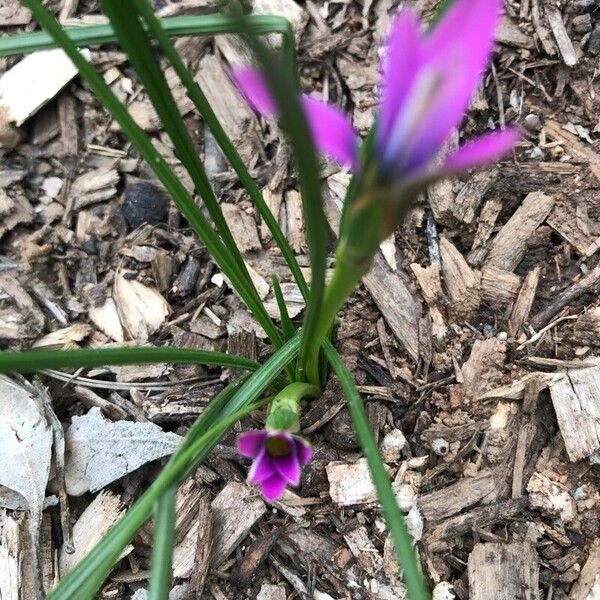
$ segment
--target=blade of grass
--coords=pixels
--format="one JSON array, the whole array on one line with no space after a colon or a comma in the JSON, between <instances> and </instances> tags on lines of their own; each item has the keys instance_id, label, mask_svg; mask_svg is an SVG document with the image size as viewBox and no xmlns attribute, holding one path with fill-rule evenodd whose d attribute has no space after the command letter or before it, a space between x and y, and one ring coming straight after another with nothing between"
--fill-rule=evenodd
<instances>
[{"instance_id":1,"label":"blade of grass","mask_svg":"<svg viewBox=\"0 0 600 600\"><path fill-rule=\"evenodd\" d=\"M292 66L273 54L253 33L237 2L230 2L231 10L238 20L240 28L259 63L280 109L282 125L294 150L302 200L307 242L309 248L311 267L311 284L303 321L303 341L298 361L297 378L302 381L307 381L319 387L322 381L317 366L316 373L306 373L307 358L319 350L319 342L314 340L313 332L317 329L325 282L325 274L327 250L327 223L323 208L318 164L312 137L302 108L299 101L298 75Z\"/></svg>"},{"instance_id":2,"label":"blade of grass","mask_svg":"<svg viewBox=\"0 0 600 600\"><path fill-rule=\"evenodd\" d=\"M165 18L160 20L165 32L171 37L176 37L190 35L213 35L237 32L237 22L231 16L223 14L212 14L199 16L181 16ZM0 57L24 54L40 50L58 47L52 36L45 32L32 32L11 35L0 38ZM249 15L247 19L250 26L255 34L278 33L283 36L284 44L283 51L291 54L291 58L295 59L295 47L292 29L288 20L282 17L271 15ZM83 47L116 42L116 36L110 23L101 25L79 26L64 28L65 33L77 47Z\"/></svg>"},{"instance_id":3,"label":"blade of grass","mask_svg":"<svg viewBox=\"0 0 600 600\"><path fill-rule=\"evenodd\" d=\"M214 111L200 87L195 81L176 50L160 20L155 15L147 0L132 0L133 5L142 17L149 32L158 42L163 53L167 57L187 91L188 95L205 121L222 151L229 161L269 229L293 275L296 282L305 300L308 296L308 287L292 250L278 223L264 199L255 181L249 173L242 159L220 123ZM292 34L292 51L295 56Z\"/></svg>"},{"instance_id":4,"label":"blade of grass","mask_svg":"<svg viewBox=\"0 0 600 600\"><path fill-rule=\"evenodd\" d=\"M176 515L175 508L177 488L174 486L169 489L156 501L154 511L155 521L148 600L164 600L168 598L172 577L172 561Z\"/></svg>"},{"instance_id":5,"label":"blade of grass","mask_svg":"<svg viewBox=\"0 0 600 600\"><path fill-rule=\"evenodd\" d=\"M346 399L351 415L355 431L363 453L367 460L373 483L376 489L388 529L391 535L398 560L403 570L403 578L408 591L408 597L412 600L429 600L430 595L424 582L412 545L412 541L403 517L398 507L395 495L372 433L364 407L351 375L339 355L330 342L326 341L323 347L332 368L338 378Z\"/></svg>"},{"instance_id":6,"label":"blade of grass","mask_svg":"<svg viewBox=\"0 0 600 600\"><path fill-rule=\"evenodd\" d=\"M199 238L203 241L215 262L231 282L265 331L272 336L273 343L280 343L279 334L264 309L261 302L256 300L244 279L239 278L236 269L231 260L230 253L159 152L154 147L147 135L135 122L124 106L119 101L100 75L94 68L80 53L64 32L51 13L37 0L23 0L41 26L48 31L73 62L92 90L119 124L142 157L147 161Z\"/></svg>"},{"instance_id":7,"label":"blade of grass","mask_svg":"<svg viewBox=\"0 0 600 600\"><path fill-rule=\"evenodd\" d=\"M236 288L242 280L252 300L253 309L259 321L266 324L265 330L275 347L280 347L282 343L279 333L263 305L255 286L251 278L200 160L198 151L191 138L163 73L150 45L149 39L138 17L134 3L124 3L120 0L100 0L103 10L110 20L121 46L144 86L146 92L159 117L163 128L173 143L176 153L190 176L197 191L200 195L221 239L228 251L232 269L236 271L237 283L232 282Z\"/></svg>"},{"instance_id":8,"label":"blade of grass","mask_svg":"<svg viewBox=\"0 0 600 600\"><path fill-rule=\"evenodd\" d=\"M48 596L46 600L91 600L108 575L124 549L135 536L137 532L151 516L155 502L171 487L180 485L199 465L225 432L243 416L256 407L253 403L263 393L290 361L297 356L301 340L297 337L287 343L241 384L235 383L224 390L210 403L220 405L220 410L206 410L189 431L180 448L160 474L156 480L120 520Z\"/></svg>"},{"instance_id":9,"label":"blade of grass","mask_svg":"<svg viewBox=\"0 0 600 600\"><path fill-rule=\"evenodd\" d=\"M258 363L238 356L217 352L183 348L157 347L121 347L117 348L68 350L29 350L17 352L0 352L0 373L29 373L45 369L59 369L106 366L111 365L124 365L158 363L189 363L239 368L253 371L261 367Z\"/></svg>"}]
</instances>

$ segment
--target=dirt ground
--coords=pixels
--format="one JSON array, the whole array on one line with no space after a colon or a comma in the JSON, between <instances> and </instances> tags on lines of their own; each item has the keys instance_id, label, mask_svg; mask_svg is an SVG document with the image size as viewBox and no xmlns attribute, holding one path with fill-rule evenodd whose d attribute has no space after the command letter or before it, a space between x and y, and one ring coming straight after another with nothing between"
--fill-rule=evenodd
<instances>
[{"instance_id":1,"label":"dirt ground","mask_svg":"<svg viewBox=\"0 0 600 600\"><path fill-rule=\"evenodd\" d=\"M600 302L600 200L599 107L600 6L593 0L510 0L507 4L493 66L453 142L517 121L524 131L520 145L503 163L434 186L415 206L394 238L385 242L370 274L342 312L334 339L356 378L435 599L600 599ZM189 346L263 358L271 352L263 333L228 286L153 177L84 84L77 77L17 128L0 121L5 149L0 151L0 336L3 349L98 347L119 343ZM332 379L321 399L305 409L301 427L316 449L299 488L271 507L244 483L248 465L234 453L234 435L229 435L179 492L173 598L258 599L404 598L397 565L340 390ZM68 502L76 554L66 553L60 506L48 506L42 516L39 556L46 591L151 483L174 441L236 372L193 366L160 365L41 374L54 410L66 430ZM285 14L295 26L303 86L352 112L356 127L365 134L376 110L378 53L398 2L391 0L254 0L255 11ZM300 200L289 153L275 122L257 120L229 82L228 67L245 56L236 39L181 38L176 44L261 186L303 267L308 265ZM167 70L174 92L259 288L274 312L271 273L279 273L290 312L301 318L302 301L269 234L184 93ZM69 483L69 456L93 433L123 420L150 440L147 446L123 448L127 469ZM192 190L141 87L118 47L91 48L93 62ZM145 598L153 528L147 526L127 551L102 592L101 598ZM49 4L64 23L97 23L100 11L95 0L52 0ZM335 223L348 176L330 164L322 163L328 216ZM36 28L28 12L9 1L0 11L3 34ZM214 12L214 0L156 3L161 16ZM0 549L7 544L8 523L18 513L0 511ZM416 0L400 3L431 16L437 0ZM0 75L22 58L0 59ZM242 424L248 428L262 423L260 414Z\"/></svg>"}]
</instances>

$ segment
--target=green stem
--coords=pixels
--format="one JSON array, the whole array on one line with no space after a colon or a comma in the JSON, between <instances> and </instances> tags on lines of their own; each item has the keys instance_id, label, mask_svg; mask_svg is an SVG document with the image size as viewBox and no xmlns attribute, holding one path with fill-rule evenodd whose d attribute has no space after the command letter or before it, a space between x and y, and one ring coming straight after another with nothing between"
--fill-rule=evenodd
<instances>
[{"instance_id":1,"label":"green stem","mask_svg":"<svg viewBox=\"0 0 600 600\"><path fill-rule=\"evenodd\" d=\"M177 488L173 486L164 493L154 505L155 523L149 591L149 600L163 600L168 598L172 576L172 559L176 516L175 512Z\"/></svg>"},{"instance_id":2,"label":"green stem","mask_svg":"<svg viewBox=\"0 0 600 600\"><path fill-rule=\"evenodd\" d=\"M332 278L325 291L316 329L312 333L304 367L307 381L316 386L321 386L320 359L321 344L327 339L339 310L353 292L363 276L368 270L370 262L365 266L350 263L344 260L344 252L339 252Z\"/></svg>"},{"instance_id":3,"label":"green stem","mask_svg":"<svg viewBox=\"0 0 600 600\"><path fill-rule=\"evenodd\" d=\"M378 447L370 427L364 406L350 374L343 361L330 342L326 341L323 346L324 351L331 366L338 378L348 405L356 434L360 444L362 452L367 460L372 479L382 508L387 527L391 535L399 564L403 570L403 577L407 590L407 597L411 600L430 600L431 596L424 581L406 524L398 507L397 500L384 464L379 454Z\"/></svg>"},{"instance_id":4,"label":"green stem","mask_svg":"<svg viewBox=\"0 0 600 600\"><path fill-rule=\"evenodd\" d=\"M300 382L295 382L288 385L277 394L270 403L269 410L269 414L266 423L267 429L274 431L289 431L294 432L299 430L300 408L300 403L303 398L318 398L320 394L320 388L311 384Z\"/></svg>"}]
</instances>

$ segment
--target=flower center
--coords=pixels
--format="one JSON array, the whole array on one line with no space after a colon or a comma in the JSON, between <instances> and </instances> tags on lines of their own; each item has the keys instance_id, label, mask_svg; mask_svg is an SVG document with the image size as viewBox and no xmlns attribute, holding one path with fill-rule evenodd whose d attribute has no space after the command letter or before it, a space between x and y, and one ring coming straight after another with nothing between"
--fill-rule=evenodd
<instances>
[{"instance_id":1,"label":"flower center","mask_svg":"<svg viewBox=\"0 0 600 600\"><path fill-rule=\"evenodd\" d=\"M271 437L267 442L267 448L269 455L275 457L279 457L288 456L291 452L290 444L285 438L281 437Z\"/></svg>"}]
</instances>

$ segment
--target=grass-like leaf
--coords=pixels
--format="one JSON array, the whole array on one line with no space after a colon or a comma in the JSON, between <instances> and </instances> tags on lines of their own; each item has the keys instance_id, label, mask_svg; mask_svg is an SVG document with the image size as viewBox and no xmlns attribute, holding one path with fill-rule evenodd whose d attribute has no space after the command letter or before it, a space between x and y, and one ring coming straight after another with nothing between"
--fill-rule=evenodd
<instances>
[{"instance_id":1,"label":"grass-like leaf","mask_svg":"<svg viewBox=\"0 0 600 600\"><path fill-rule=\"evenodd\" d=\"M155 519L149 590L149 600L164 600L168 598L172 577L172 561L176 514L175 509L177 488L173 485L156 501L154 511Z\"/></svg>"},{"instance_id":2,"label":"grass-like leaf","mask_svg":"<svg viewBox=\"0 0 600 600\"><path fill-rule=\"evenodd\" d=\"M229 279L263 328L270 336L275 345L280 345L281 339L277 330L260 301L253 294L246 281L240 278L229 251L207 220L160 153L155 149L149 138L137 124L96 70L80 53L53 16L38 0L23 0L41 26L48 31L77 67L80 73L92 90L118 123L126 135L153 170L193 229L206 246L214 261Z\"/></svg>"},{"instance_id":3,"label":"grass-like leaf","mask_svg":"<svg viewBox=\"0 0 600 600\"><path fill-rule=\"evenodd\" d=\"M308 298L308 287L294 254L288 242L271 210L267 204L253 177L249 173L242 159L220 123L205 95L186 67L170 39L167 31L160 19L156 17L152 8L146 0L131 0L142 18L150 34L159 44L163 53L168 59L186 89L188 95L205 121L219 146L239 178L269 229L293 275L296 282L304 298ZM291 53L288 53L288 61L296 55L292 37ZM250 27L252 27L252 18L250 18Z\"/></svg>"},{"instance_id":4,"label":"grass-like leaf","mask_svg":"<svg viewBox=\"0 0 600 600\"><path fill-rule=\"evenodd\" d=\"M112 24L120 44L141 80L148 95L161 121L163 128L173 143L177 155L186 169L204 203L228 254L230 280L262 325L275 347L281 347L282 340L277 329L266 311L248 271L200 160L198 151L191 138L158 62L153 52L149 41L136 12L136 5L118 0L102 0L101 4Z\"/></svg>"},{"instance_id":5,"label":"grass-like leaf","mask_svg":"<svg viewBox=\"0 0 600 600\"><path fill-rule=\"evenodd\" d=\"M111 365L124 365L158 363L190 363L238 368L253 371L261 366L257 363L245 358L223 353L185 348L157 347L141 346L143 347L126 347L71 350L29 350L17 352L0 352L0 372L5 373L15 372L22 373L30 373L44 369L61 369L104 366Z\"/></svg>"},{"instance_id":6,"label":"grass-like leaf","mask_svg":"<svg viewBox=\"0 0 600 600\"><path fill-rule=\"evenodd\" d=\"M237 2L230 2L232 11L239 21L239 26L259 63L280 109L280 120L292 146L298 172L299 184L302 200L307 242L309 247L311 267L311 280L310 291L305 310L303 324L303 342L298 361L298 379L320 386L321 380L317 359L315 372L306 373L308 357L319 352L319 341L315 341L313 333L318 327L319 315L325 284L325 274L327 251L327 223L323 208L318 162L310 130L300 103L297 73L292 65L268 49L253 33L247 19L242 13Z\"/></svg>"},{"instance_id":7,"label":"grass-like leaf","mask_svg":"<svg viewBox=\"0 0 600 600\"><path fill-rule=\"evenodd\" d=\"M237 32L238 28L236 20L229 15L219 14L197 16L180 16L161 19L161 23L166 33L171 37L176 37L190 35L212 35ZM0 38L0 57L27 53L57 47L56 42L52 36L45 32L33 32L10 35ZM248 15L247 21L253 32L257 35L269 33L278 33L282 35L284 42L283 49L293 61L295 56L293 32L288 20L282 17L271 15ZM77 47L83 47L115 42L117 39L111 24L100 25L80 26L64 28L65 33Z\"/></svg>"},{"instance_id":8,"label":"grass-like leaf","mask_svg":"<svg viewBox=\"0 0 600 600\"><path fill-rule=\"evenodd\" d=\"M236 422L256 406L253 404L297 354L301 339L297 337L287 343L241 384L235 383L224 390L215 398L189 431L180 448L154 482L121 519L48 596L48 600L91 600L108 575L124 549L132 540L138 531L150 517L155 504L167 490L182 483L199 465L225 432ZM214 403L219 409L210 408Z\"/></svg>"},{"instance_id":9,"label":"grass-like leaf","mask_svg":"<svg viewBox=\"0 0 600 600\"><path fill-rule=\"evenodd\" d=\"M387 526L392 538L399 563L403 571L403 577L410 600L429 600L430 595L425 584L416 558L416 554L412 547L412 541L403 517L398 507L395 495L372 433L362 401L350 374L338 353L328 340L324 344L324 350L333 370L337 376L347 401L355 431L362 451L367 460L372 480L377 492Z\"/></svg>"}]
</instances>

